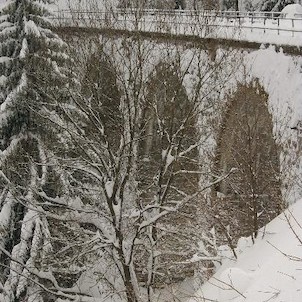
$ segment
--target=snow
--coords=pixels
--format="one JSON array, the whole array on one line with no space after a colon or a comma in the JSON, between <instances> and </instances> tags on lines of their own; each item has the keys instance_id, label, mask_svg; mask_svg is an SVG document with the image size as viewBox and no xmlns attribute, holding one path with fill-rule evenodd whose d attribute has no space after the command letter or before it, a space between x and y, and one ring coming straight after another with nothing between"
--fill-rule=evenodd
<instances>
[{"instance_id":1,"label":"snow","mask_svg":"<svg viewBox=\"0 0 302 302\"><path fill-rule=\"evenodd\" d=\"M105 0L99 0L95 1L87 0L55 0L53 4L47 4L47 7L49 10L54 12L60 10L66 10L73 9L77 10L90 9L95 9L100 10L104 9L107 3L114 3L111 5L116 5L114 0L109 1Z\"/></svg>"},{"instance_id":2,"label":"snow","mask_svg":"<svg viewBox=\"0 0 302 302\"><path fill-rule=\"evenodd\" d=\"M8 193L8 195L6 198L7 200L3 206L0 212L0 247L3 248L5 247L5 240L8 234L7 235L7 231L9 230L10 223L10 220L12 213L13 199L10 193ZM1 252L0 250L0 254L1 256Z\"/></svg>"},{"instance_id":3,"label":"snow","mask_svg":"<svg viewBox=\"0 0 302 302\"><path fill-rule=\"evenodd\" d=\"M0 0L0 8L1 10L4 6L5 7L11 3L12 3L12 0Z\"/></svg>"},{"instance_id":4,"label":"snow","mask_svg":"<svg viewBox=\"0 0 302 302\"><path fill-rule=\"evenodd\" d=\"M0 78L0 86L4 86L5 85L7 81L7 77L3 75L1 75Z\"/></svg>"},{"instance_id":5,"label":"snow","mask_svg":"<svg viewBox=\"0 0 302 302\"><path fill-rule=\"evenodd\" d=\"M106 195L107 193L108 198L111 198L113 194L114 185L114 181L110 180L106 182L105 185Z\"/></svg>"},{"instance_id":6,"label":"snow","mask_svg":"<svg viewBox=\"0 0 302 302\"><path fill-rule=\"evenodd\" d=\"M41 35L40 31L35 23L31 20L30 20L26 22L25 23L25 32L28 36L29 35L31 34L37 37L40 37Z\"/></svg>"},{"instance_id":7,"label":"snow","mask_svg":"<svg viewBox=\"0 0 302 302\"><path fill-rule=\"evenodd\" d=\"M28 51L28 45L27 40L25 37L22 42L22 47L19 55L20 59L25 59L26 57L26 55Z\"/></svg>"},{"instance_id":8,"label":"snow","mask_svg":"<svg viewBox=\"0 0 302 302\"><path fill-rule=\"evenodd\" d=\"M9 22L5 21L0 24L0 29L2 30L8 27L13 26L13 24ZM6 16L1 16L5 18L3 19L6 19ZM0 17L0 21L3 21L1 19Z\"/></svg>"},{"instance_id":9,"label":"snow","mask_svg":"<svg viewBox=\"0 0 302 302\"><path fill-rule=\"evenodd\" d=\"M294 18L301 17L302 15L302 5L298 4L289 4L282 9L281 13L285 15L287 19L288 18Z\"/></svg>"},{"instance_id":10,"label":"snow","mask_svg":"<svg viewBox=\"0 0 302 302\"><path fill-rule=\"evenodd\" d=\"M248 75L251 79L254 78L259 79L259 83L263 86L268 95L268 107L271 112L274 126L273 130L276 142L281 148L280 160L281 166L282 195L287 202L292 203L301 197L301 183L297 183L302 170L299 150L295 150L293 146L295 143L298 147L300 143L296 131L291 129L292 125L302 118L302 104L301 100L302 92L302 72L301 74L302 58L299 56L289 56L284 54L282 50L276 51L274 47L270 47L246 54L244 58L246 70L249 70ZM244 74L242 78L247 78Z\"/></svg>"},{"instance_id":11,"label":"snow","mask_svg":"<svg viewBox=\"0 0 302 302\"><path fill-rule=\"evenodd\" d=\"M210 301L224 302L228 301L241 302L270 301L279 302L283 301L302 302L302 251L301 247L302 231L302 200L299 200L286 211L271 222L264 228L261 229L258 237L254 245L248 244L243 249L239 255L237 260L227 260L210 280L203 285L193 294L194 298L183 300L187 302Z\"/></svg>"},{"instance_id":12,"label":"snow","mask_svg":"<svg viewBox=\"0 0 302 302\"><path fill-rule=\"evenodd\" d=\"M172 164L175 159L175 157L171 154L173 150L171 149L167 150L162 150L162 161L165 161L165 166L164 173L166 173L166 172L171 164Z\"/></svg>"},{"instance_id":13,"label":"snow","mask_svg":"<svg viewBox=\"0 0 302 302\"><path fill-rule=\"evenodd\" d=\"M17 93L21 92L26 86L27 84L27 77L25 73L23 73L21 77L20 81L17 87L13 90L10 93L5 100L0 106L0 123L2 126L4 122L5 123L9 117L11 113L9 109L12 104Z\"/></svg>"},{"instance_id":14,"label":"snow","mask_svg":"<svg viewBox=\"0 0 302 302\"><path fill-rule=\"evenodd\" d=\"M0 58L0 64L7 63L12 61L12 58L3 56L1 57Z\"/></svg>"}]
</instances>

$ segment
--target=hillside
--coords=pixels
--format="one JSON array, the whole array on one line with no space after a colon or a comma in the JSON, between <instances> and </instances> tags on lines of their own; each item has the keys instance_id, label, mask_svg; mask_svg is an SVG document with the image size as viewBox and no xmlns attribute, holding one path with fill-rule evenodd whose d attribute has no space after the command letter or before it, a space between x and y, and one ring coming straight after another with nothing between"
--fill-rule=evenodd
<instances>
[{"instance_id":1,"label":"hillside","mask_svg":"<svg viewBox=\"0 0 302 302\"><path fill-rule=\"evenodd\" d=\"M227 260L212 278L197 291L195 292L194 297L185 302L210 301L224 302L228 301L239 302L251 302L270 301L279 302L283 301L300 302L302 299L302 203L301 199L282 214L276 218L260 231L259 235L254 245L247 237L240 239L237 250L241 251L237 260Z\"/></svg>"}]
</instances>

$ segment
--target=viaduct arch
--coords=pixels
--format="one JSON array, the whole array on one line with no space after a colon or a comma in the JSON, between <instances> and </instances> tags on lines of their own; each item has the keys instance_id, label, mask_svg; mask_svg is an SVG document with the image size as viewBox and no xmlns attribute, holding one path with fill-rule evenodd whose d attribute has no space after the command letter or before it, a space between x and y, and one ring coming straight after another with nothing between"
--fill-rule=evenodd
<instances>
[{"instance_id":1,"label":"viaduct arch","mask_svg":"<svg viewBox=\"0 0 302 302\"><path fill-rule=\"evenodd\" d=\"M231 156L235 146L248 144L245 139L250 137L245 131L255 129L252 135L251 157L256 166L263 168L257 177L254 188L247 187L241 179L250 177L252 167L248 166L216 185L216 191L231 196L230 205L240 195L239 204L244 215L240 218L235 212L238 223L249 224L242 233L235 236L257 233L255 225L261 226L277 215L282 207L284 201L291 202L292 195L290 185L292 178L298 172L300 164L300 155L294 146L298 141L296 134L289 129L294 117L294 112L297 105L297 95L291 95L291 102L287 102L286 96L279 91L284 87L281 79L276 80L279 85L272 85L271 77L277 74L280 62L287 67L281 70L281 75L286 75L290 68L297 80L301 78L300 71L301 59L297 57L287 57L280 51L270 48L249 51L228 47L221 48L215 46L215 53L202 44L199 48L195 44L162 39L154 41L150 37L146 38L139 35L130 37L99 36L99 32L93 34L97 42L103 44L103 53L117 63L116 68L111 74L118 79L112 80L112 86L120 87L124 85L123 89L116 89L116 99L127 91L133 93L140 105L141 113L141 131L145 134L138 147L143 164L139 169L149 172L160 167L156 166L167 148L159 136L158 117L173 129L175 120L171 119L171 111L178 120L184 118L186 112L190 111L196 92L201 93L197 100L199 105L188 123L188 131L180 133L189 141L199 135L199 146L191 154L193 160L199 157L198 167L200 171L188 180L187 176L176 180L185 184L204 186L213 180L211 175L216 172L221 175L234 166L240 168L240 158ZM206 202L218 202L211 190L199 207L195 207L194 220L205 216L202 205ZM264 58L271 57L268 73L260 68ZM129 74L129 70L136 70L140 78L139 84ZM152 197L152 189L148 192L141 188L145 195L142 199ZM77 43L81 37L68 36ZM264 208L262 216L256 223L255 220ZM132 88L141 84L136 94ZM298 80L293 83L295 89L298 89ZM263 187L260 191L255 191L259 184ZM295 183L295 190L302 185ZM216 157L216 151L219 147L220 151ZM250 211L252 202L254 212ZM230 132L232 128L239 132ZM112 112L118 113L117 107ZM240 176L239 172L247 172ZM157 144L163 144L157 149ZM284 174L278 175L278 170ZM190 186L184 189L190 191ZM174 239L167 244L173 244ZM245 169L250 168L249 174ZM169 224L170 220L163 222ZM199 203L200 199L193 202ZM264 207L265 202L269 207ZM196 150L200 151L196 156ZM184 218L184 224L188 223ZM179 164L188 165L184 162Z\"/></svg>"},{"instance_id":2,"label":"viaduct arch","mask_svg":"<svg viewBox=\"0 0 302 302\"><path fill-rule=\"evenodd\" d=\"M269 112L267 105L268 95L257 81L247 85L240 85L228 101L220 130L216 156L216 169L218 174L224 174L234 168L234 172L230 176L218 184L215 189L218 202L214 200L217 212L221 212L226 220L224 224L231 227L230 233L237 238L241 236L257 235L258 229L280 214L284 206L281 194L279 149L274 138L272 116Z\"/></svg>"}]
</instances>

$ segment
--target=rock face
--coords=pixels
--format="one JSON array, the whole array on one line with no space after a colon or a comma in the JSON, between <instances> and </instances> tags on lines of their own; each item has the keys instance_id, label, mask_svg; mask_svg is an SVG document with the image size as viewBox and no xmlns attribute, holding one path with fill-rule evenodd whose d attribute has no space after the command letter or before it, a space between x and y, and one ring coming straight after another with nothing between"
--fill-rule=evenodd
<instances>
[{"instance_id":1,"label":"rock face","mask_svg":"<svg viewBox=\"0 0 302 302\"><path fill-rule=\"evenodd\" d=\"M234 171L228 178L216 186L213 199L213 215L219 223L219 229L225 231L229 228L231 237L237 239L241 236L257 235L257 230L266 224L280 213L283 207L281 197L279 175L279 152L273 137L273 126L272 119L267 107L267 95L256 82L255 86L240 86L235 94L230 98L221 131L216 162L216 168L218 172L224 174L233 169Z\"/></svg>"}]
</instances>

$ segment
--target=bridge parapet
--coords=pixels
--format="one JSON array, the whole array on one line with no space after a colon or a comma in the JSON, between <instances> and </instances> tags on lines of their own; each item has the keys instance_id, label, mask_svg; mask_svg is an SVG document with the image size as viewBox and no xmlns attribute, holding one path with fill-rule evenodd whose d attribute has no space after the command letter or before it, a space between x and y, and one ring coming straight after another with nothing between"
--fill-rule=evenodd
<instances>
[{"instance_id":1,"label":"bridge parapet","mask_svg":"<svg viewBox=\"0 0 302 302\"><path fill-rule=\"evenodd\" d=\"M285 14L278 12L246 12L224 11L207 11L185 10L148 10L126 9L120 9L108 11L77 11L63 10L55 12L52 18L56 27L77 27L110 29L156 33L175 35L194 36L202 38L214 38L283 45L302 46L302 14L296 14L294 18L288 18Z\"/></svg>"}]
</instances>

